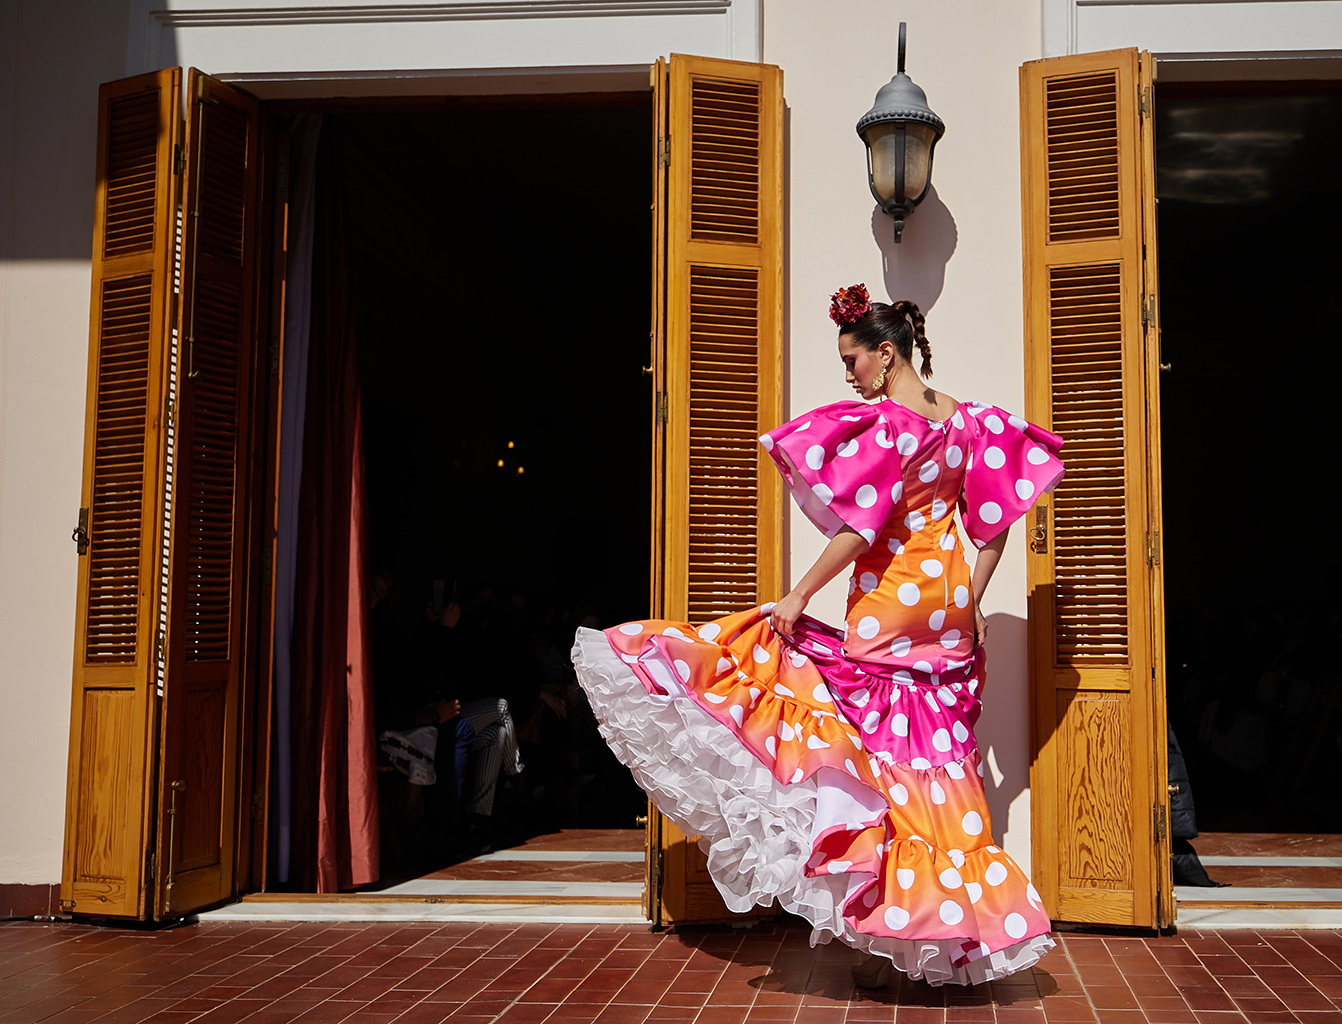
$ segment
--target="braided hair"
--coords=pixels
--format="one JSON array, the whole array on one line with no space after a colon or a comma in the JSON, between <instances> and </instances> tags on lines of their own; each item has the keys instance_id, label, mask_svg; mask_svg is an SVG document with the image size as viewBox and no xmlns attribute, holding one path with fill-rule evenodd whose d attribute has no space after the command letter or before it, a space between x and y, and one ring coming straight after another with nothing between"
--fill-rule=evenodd
<instances>
[{"instance_id":1,"label":"braided hair","mask_svg":"<svg viewBox=\"0 0 1342 1024\"><path fill-rule=\"evenodd\" d=\"M925 317L913 301L901 300L891 304L872 302L870 311L855 322L842 328L839 334L847 335L857 344L870 351L875 351L884 342L890 342L905 361L912 362L912 348L916 344L922 357L919 372L924 379L932 377L931 350L925 332Z\"/></svg>"}]
</instances>

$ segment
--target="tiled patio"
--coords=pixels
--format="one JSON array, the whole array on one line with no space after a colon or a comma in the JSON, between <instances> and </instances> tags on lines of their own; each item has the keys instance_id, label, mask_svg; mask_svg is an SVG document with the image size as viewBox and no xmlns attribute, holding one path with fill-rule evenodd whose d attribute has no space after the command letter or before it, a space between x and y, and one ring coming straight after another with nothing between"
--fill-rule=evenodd
<instances>
[{"instance_id":1,"label":"tiled patio","mask_svg":"<svg viewBox=\"0 0 1342 1024\"><path fill-rule=\"evenodd\" d=\"M847 973L854 954L838 944L811 950L805 929L795 923L763 924L752 930L710 929L663 935L627 926L422 924L197 924L153 933L73 924L0 923L0 1021L18 1024L137 1024L143 1022L358 1024L487 1024L692 1022L696 1024L894 1022L1098 1022L1117 1024L1221 1022L1342 1021L1342 931L1206 932L1154 939L1069 935L1033 972L972 991L906 982L879 992L855 991Z\"/></svg>"}]
</instances>

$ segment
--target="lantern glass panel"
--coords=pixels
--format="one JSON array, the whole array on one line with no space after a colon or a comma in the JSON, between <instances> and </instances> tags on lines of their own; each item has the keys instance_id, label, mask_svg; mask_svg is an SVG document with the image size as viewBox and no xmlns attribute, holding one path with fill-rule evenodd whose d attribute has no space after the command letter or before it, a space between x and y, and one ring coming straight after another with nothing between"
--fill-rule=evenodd
<instances>
[{"instance_id":1,"label":"lantern glass panel","mask_svg":"<svg viewBox=\"0 0 1342 1024\"><path fill-rule=\"evenodd\" d=\"M887 203L896 200L897 127L899 122L889 121L870 125L863 134L869 150L869 170L872 189L880 202ZM921 198L929 185L932 149L937 137L935 129L929 125L917 122L903 122L905 139L904 148L904 200L916 204Z\"/></svg>"}]
</instances>

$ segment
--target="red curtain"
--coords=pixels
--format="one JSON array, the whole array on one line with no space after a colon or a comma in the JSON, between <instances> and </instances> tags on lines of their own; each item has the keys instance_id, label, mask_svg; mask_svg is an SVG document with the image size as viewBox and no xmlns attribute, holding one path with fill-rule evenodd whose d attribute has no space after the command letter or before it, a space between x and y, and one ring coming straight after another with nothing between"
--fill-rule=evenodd
<instances>
[{"instance_id":1,"label":"red curtain","mask_svg":"<svg viewBox=\"0 0 1342 1024\"><path fill-rule=\"evenodd\" d=\"M339 158L339 143L326 132L318 149L312 292L312 319L302 477L299 502L299 547L295 603L292 712L295 773L293 879L301 891L332 892L376 881L379 876L379 842L375 736L365 586L365 540L366 514L360 392L353 309L348 305L345 257L345 182Z\"/></svg>"}]
</instances>

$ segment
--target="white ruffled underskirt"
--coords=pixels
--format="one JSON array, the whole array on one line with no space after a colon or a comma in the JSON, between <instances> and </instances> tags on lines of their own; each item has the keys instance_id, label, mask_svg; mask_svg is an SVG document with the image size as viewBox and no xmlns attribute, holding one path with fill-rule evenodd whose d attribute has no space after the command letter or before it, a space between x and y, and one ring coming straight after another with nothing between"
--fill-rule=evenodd
<instances>
[{"instance_id":1,"label":"white ruffled underskirt","mask_svg":"<svg viewBox=\"0 0 1342 1024\"><path fill-rule=\"evenodd\" d=\"M811 946L838 938L858 950L885 957L912 979L925 979L929 985L971 985L1003 977L1032 966L1056 944L1048 935L1035 936L957 967L951 957L961 955L961 941L907 940L858 933L843 919L842 909L850 880L845 876L806 877L804 867L811 854L820 772L802 783L782 786L732 732L688 698L652 695L599 631L579 628L572 659L606 741L663 813L688 835L699 835L711 875L729 910L739 913L775 903L812 923Z\"/></svg>"}]
</instances>

